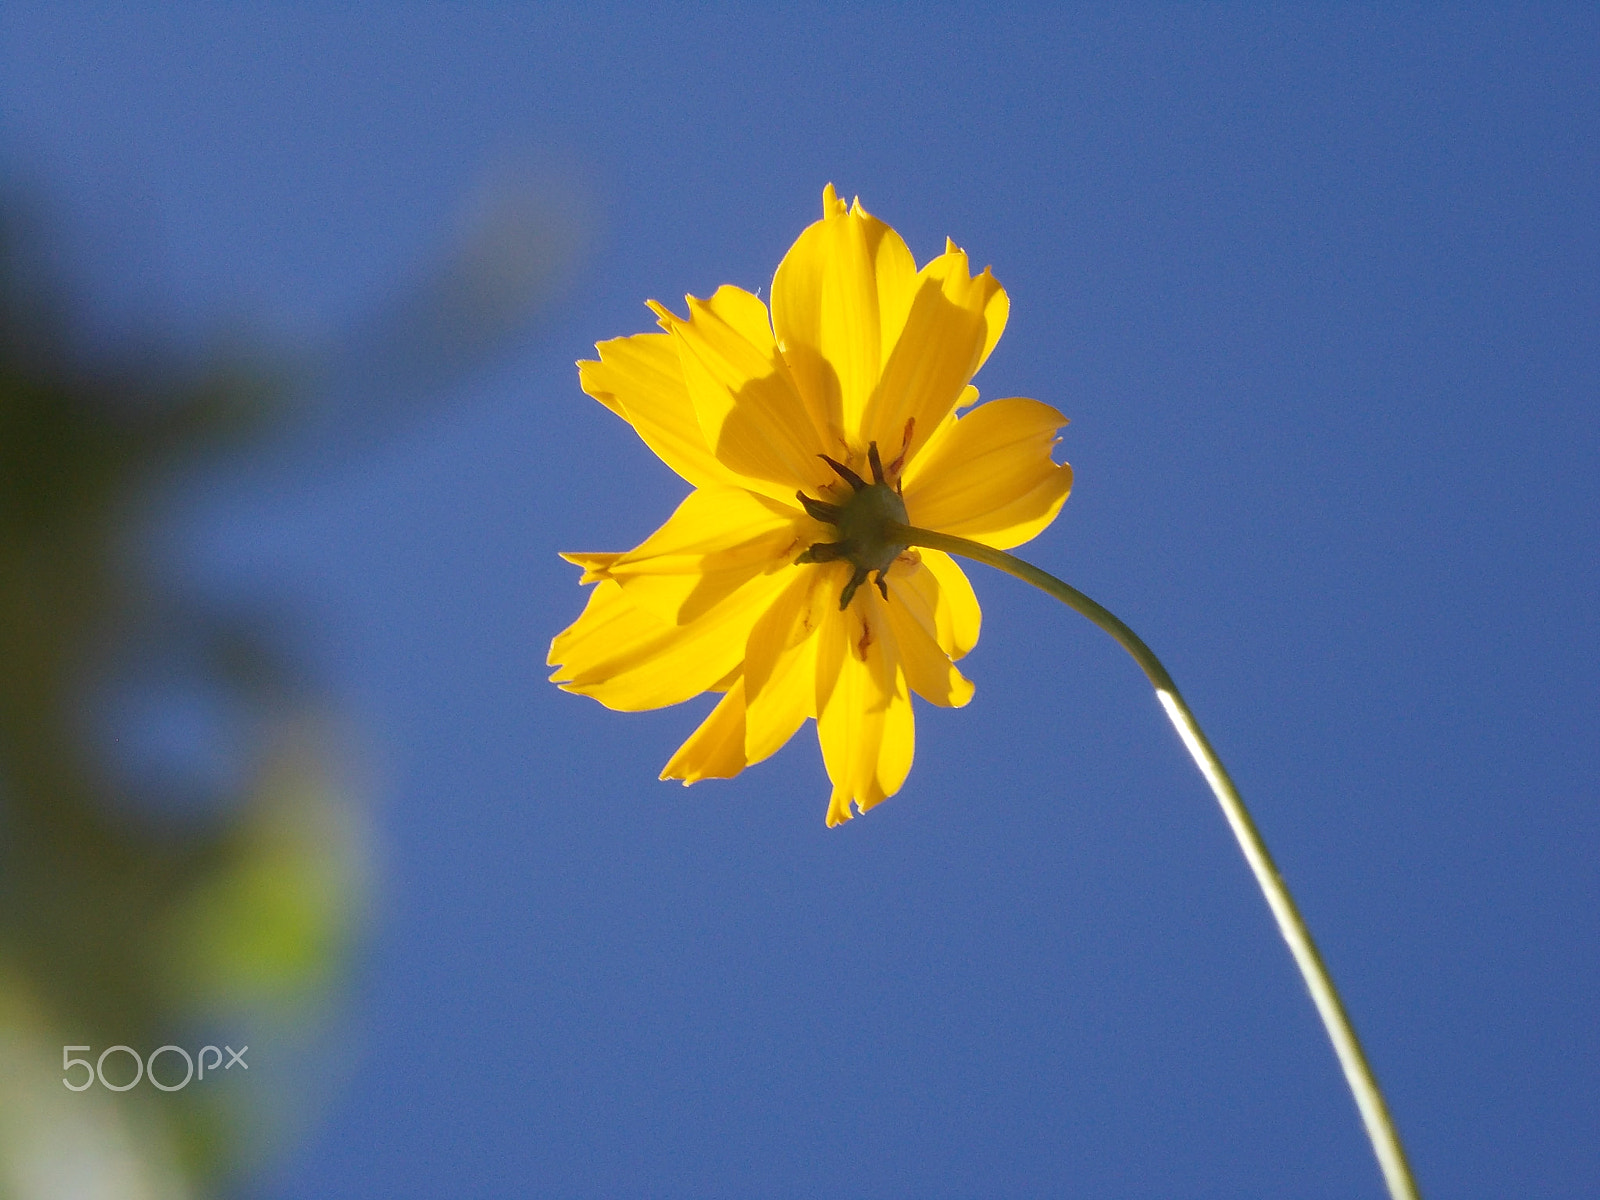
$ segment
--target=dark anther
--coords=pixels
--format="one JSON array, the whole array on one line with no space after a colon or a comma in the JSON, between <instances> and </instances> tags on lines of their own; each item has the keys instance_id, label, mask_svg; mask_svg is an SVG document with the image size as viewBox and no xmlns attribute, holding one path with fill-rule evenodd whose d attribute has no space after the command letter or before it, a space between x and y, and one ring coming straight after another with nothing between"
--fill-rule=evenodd
<instances>
[{"instance_id":1,"label":"dark anther","mask_svg":"<svg viewBox=\"0 0 1600 1200\"><path fill-rule=\"evenodd\" d=\"M869 573L867 568L857 566L841 595L839 609L844 612L848 607L855 593L861 584L867 580Z\"/></svg>"},{"instance_id":2,"label":"dark anther","mask_svg":"<svg viewBox=\"0 0 1600 1200\"><path fill-rule=\"evenodd\" d=\"M890 464L888 469L889 473L898 476L902 470L913 436L915 424L915 417L907 419L904 428L902 446L898 455Z\"/></svg>"},{"instance_id":3,"label":"dark anther","mask_svg":"<svg viewBox=\"0 0 1600 1200\"><path fill-rule=\"evenodd\" d=\"M834 561L846 556L849 544L842 542L835 543L816 543L801 553L794 561L796 565L808 563L822 563Z\"/></svg>"},{"instance_id":4,"label":"dark anther","mask_svg":"<svg viewBox=\"0 0 1600 1200\"><path fill-rule=\"evenodd\" d=\"M808 497L802 492L796 492L797 496L805 511L816 520L831 524L836 523L841 511L838 506Z\"/></svg>"},{"instance_id":5,"label":"dark anther","mask_svg":"<svg viewBox=\"0 0 1600 1200\"><path fill-rule=\"evenodd\" d=\"M883 599L887 601L889 597L886 580L886 568L878 571L875 578L876 585Z\"/></svg>"},{"instance_id":6,"label":"dark anther","mask_svg":"<svg viewBox=\"0 0 1600 1200\"><path fill-rule=\"evenodd\" d=\"M847 466L825 454L817 456L822 458L839 476L850 484L854 490L859 492L867 486L866 482L856 473Z\"/></svg>"},{"instance_id":7,"label":"dark anther","mask_svg":"<svg viewBox=\"0 0 1600 1200\"><path fill-rule=\"evenodd\" d=\"M885 482L884 471L876 441L869 442L868 458L875 483L881 484Z\"/></svg>"}]
</instances>

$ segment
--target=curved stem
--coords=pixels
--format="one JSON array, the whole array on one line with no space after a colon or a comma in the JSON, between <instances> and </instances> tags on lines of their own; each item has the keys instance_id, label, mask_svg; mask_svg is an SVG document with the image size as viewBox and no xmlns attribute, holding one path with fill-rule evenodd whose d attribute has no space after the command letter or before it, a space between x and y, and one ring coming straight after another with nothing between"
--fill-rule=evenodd
<instances>
[{"instance_id":1,"label":"curved stem","mask_svg":"<svg viewBox=\"0 0 1600 1200\"><path fill-rule=\"evenodd\" d=\"M1161 704L1218 801L1302 975L1346 1077L1393 1200L1417 1200L1417 1189L1387 1106L1341 1000L1314 941L1237 790L1164 666L1147 646L1125 623L1086 595L1057 578L1010 554L961 538L896 523L887 532L897 542L963 555L1008 573L1043 590L1091 620L1119 643L1137 662L1155 688Z\"/></svg>"}]
</instances>

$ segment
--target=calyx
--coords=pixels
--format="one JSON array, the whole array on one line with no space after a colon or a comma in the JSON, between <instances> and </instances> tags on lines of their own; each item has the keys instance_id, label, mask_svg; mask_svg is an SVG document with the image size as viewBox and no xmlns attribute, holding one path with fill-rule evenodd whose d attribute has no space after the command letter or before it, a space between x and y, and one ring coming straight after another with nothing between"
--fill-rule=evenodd
<instances>
[{"instance_id":1,"label":"calyx","mask_svg":"<svg viewBox=\"0 0 1600 1200\"><path fill-rule=\"evenodd\" d=\"M802 492L796 494L805 511L816 520L833 525L840 537L837 541L816 543L797 556L796 563L821 563L840 560L850 561L854 569L840 596L840 610L846 609L862 583L875 573L874 581L885 599L889 598L885 574L897 557L908 549L907 543L894 540L889 531L891 525L906 526L908 517L897 479L893 487L888 483L876 442L871 442L867 455L873 478L870 483L846 465L826 455L819 455L851 488L851 492L842 502L836 503L811 498Z\"/></svg>"}]
</instances>

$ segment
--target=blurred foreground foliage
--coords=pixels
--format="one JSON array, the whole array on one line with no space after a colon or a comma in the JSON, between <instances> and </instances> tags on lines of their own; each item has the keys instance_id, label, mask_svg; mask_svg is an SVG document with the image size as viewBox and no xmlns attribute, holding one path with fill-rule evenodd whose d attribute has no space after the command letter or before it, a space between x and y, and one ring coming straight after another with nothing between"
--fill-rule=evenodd
<instances>
[{"instance_id":1,"label":"blurred foreground foliage","mask_svg":"<svg viewBox=\"0 0 1600 1200\"><path fill-rule=\"evenodd\" d=\"M363 910L363 856L325 707L299 680L261 619L215 612L150 579L133 549L153 494L179 471L266 435L284 409L272 377L244 363L197 366L138 355L91 363L70 344L69 322L30 253L30 231L13 211L0 212L0 1197L133 1197L208 1194L272 1143L307 1079L287 1066L320 1024ZM144 1082L124 1092L63 1087L62 1047L127 1045L143 1055L170 1043L189 1049L226 1042L252 1046L250 1075L238 1069L165 1093ZM138 727L183 726L184 696L241 729L220 770L190 770L138 753ZM218 757L203 724L189 751ZM177 1055L161 1060L166 1077L181 1071Z\"/></svg>"},{"instance_id":2,"label":"blurred foreground foliage","mask_svg":"<svg viewBox=\"0 0 1600 1200\"><path fill-rule=\"evenodd\" d=\"M572 272L586 235L585 205L570 183L508 161L471 194L443 249L381 303L289 374L242 355L200 360L140 348L91 357L51 287L37 230L0 196L0 1200L180 1197L219 1193L314 1112L314 1093L351 1057L322 1036L368 906L367 848L330 707L282 648L271 610L224 611L153 568L149 542L162 505L197 479L282 478L326 470L528 332ZM251 1046L248 1064L167 1093L144 1082L124 1092L63 1087L63 1046L128 1046L143 1055L172 1044L194 1053L205 1044ZM161 1059L169 1085L180 1059Z\"/></svg>"}]
</instances>

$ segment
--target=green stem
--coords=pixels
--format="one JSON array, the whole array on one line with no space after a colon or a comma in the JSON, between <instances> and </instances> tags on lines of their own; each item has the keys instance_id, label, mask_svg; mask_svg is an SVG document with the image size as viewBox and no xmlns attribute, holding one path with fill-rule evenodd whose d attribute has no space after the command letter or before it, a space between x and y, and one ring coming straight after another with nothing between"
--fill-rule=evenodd
<instances>
[{"instance_id":1,"label":"green stem","mask_svg":"<svg viewBox=\"0 0 1600 1200\"><path fill-rule=\"evenodd\" d=\"M1312 996L1356 1102L1392 1200L1417 1200L1418 1192L1388 1108L1331 977L1294 902L1236 788L1162 663L1139 637L1119 618L1069 584L1007 553L963 538L893 523L886 532L896 542L963 555L1006 572L1052 595L1098 625L1131 655L1150 680L1165 711L1217 799Z\"/></svg>"}]
</instances>

